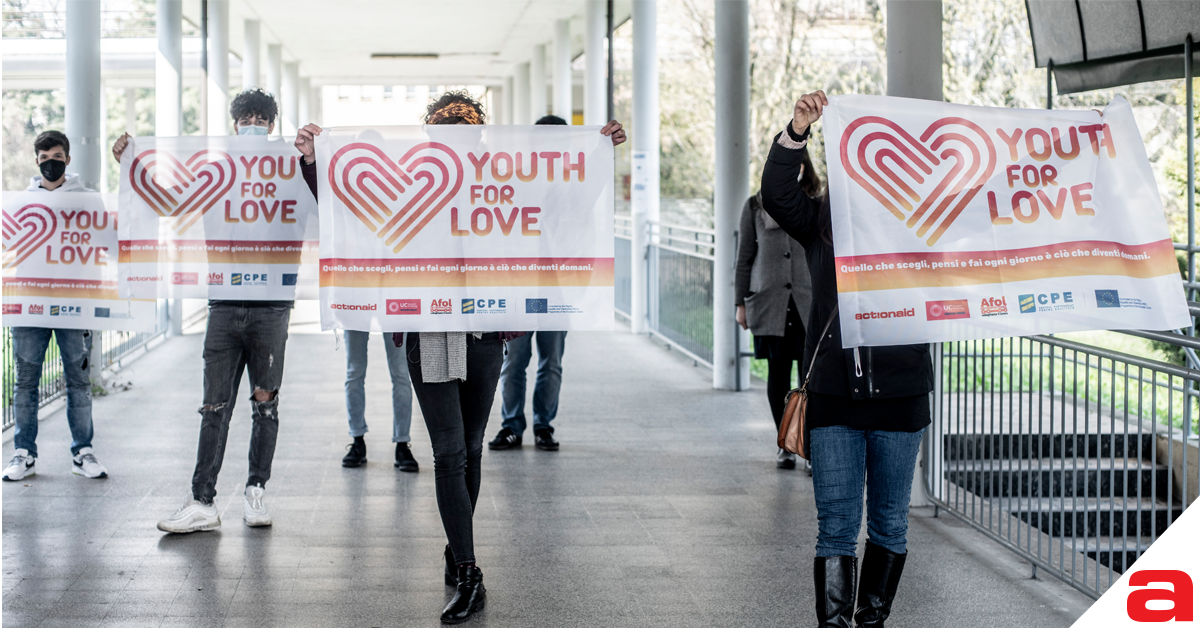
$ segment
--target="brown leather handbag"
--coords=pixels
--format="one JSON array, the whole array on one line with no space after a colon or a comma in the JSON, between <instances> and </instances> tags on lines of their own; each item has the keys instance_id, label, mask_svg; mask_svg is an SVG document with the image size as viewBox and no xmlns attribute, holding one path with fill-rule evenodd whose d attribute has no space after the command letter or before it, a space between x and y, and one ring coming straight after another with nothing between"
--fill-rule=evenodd
<instances>
[{"instance_id":1,"label":"brown leather handbag","mask_svg":"<svg viewBox=\"0 0 1200 628\"><path fill-rule=\"evenodd\" d=\"M814 350L814 354L802 385L798 388L790 390L785 398L785 406L778 435L778 446L788 452L799 455L807 461L809 458L806 419L808 396L807 389L808 382L824 339L833 321L837 316L839 306L835 306L819 339Z\"/></svg>"}]
</instances>

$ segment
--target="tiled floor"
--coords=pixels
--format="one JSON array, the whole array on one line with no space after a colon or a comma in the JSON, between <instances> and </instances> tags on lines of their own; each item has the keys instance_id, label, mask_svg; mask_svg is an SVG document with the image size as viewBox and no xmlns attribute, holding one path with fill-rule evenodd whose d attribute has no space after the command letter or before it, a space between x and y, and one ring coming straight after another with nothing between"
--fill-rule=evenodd
<instances>
[{"instance_id":1,"label":"tiled floor","mask_svg":"<svg viewBox=\"0 0 1200 628\"><path fill-rule=\"evenodd\" d=\"M431 452L422 419L414 416L413 439L421 473L401 474L391 466L389 393L379 340L373 339L369 391L369 465L345 470L338 464L348 442L342 394L344 356L331 335L295 334L290 339L281 409L281 433L267 497L276 521L272 528L250 529L241 524L239 494L245 475L250 412L243 401L236 411L218 497L224 526L218 531L187 536L163 536L154 525L186 499L195 452L201 372L199 333L172 339L119 374L133 389L95 400L96 453L112 474L107 480L85 480L70 474L67 427L61 413L41 423L39 475L3 488L3 625L7 627L178 626L434 626L449 593L441 578L442 532L434 500ZM622 331L569 335L558 430L562 451L487 452L476 522L477 552L489 591L488 607L469 626L814 626L810 573L816 522L809 478L802 472L777 471L773 466L772 429L762 388L743 394L713 392L708 371L646 339ZM909 565L889 627L1069 626L1091 601L1056 581L1030 580L1028 566L954 521L917 508L911 517ZM497 402L489 437L499 428Z\"/></svg>"}]
</instances>

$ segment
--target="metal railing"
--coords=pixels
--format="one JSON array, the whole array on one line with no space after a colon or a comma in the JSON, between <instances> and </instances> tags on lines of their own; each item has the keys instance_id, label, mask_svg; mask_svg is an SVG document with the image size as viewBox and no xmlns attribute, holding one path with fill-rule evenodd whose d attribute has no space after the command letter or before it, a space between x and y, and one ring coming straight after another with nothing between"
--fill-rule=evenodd
<instances>
[{"instance_id":1,"label":"metal railing","mask_svg":"<svg viewBox=\"0 0 1200 628\"><path fill-rule=\"evenodd\" d=\"M1181 513L1200 487L1195 424L1200 370L1047 336L1028 337L944 343L933 346L937 384L932 403L932 418L922 460L927 490L934 503L1028 560L1036 573L1043 570L1097 599ZM1171 334L1155 334L1175 337L1180 345L1197 342L1193 338Z\"/></svg>"},{"instance_id":2,"label":"metal railing","mask_svg":"<svg viewBox=\"0 0 1200 628\"><path fill-rule=\"evenodd\" d=\"M154 332L141 332L101 331L93 339L94 346L92 355L100 360L96 373L119 366L121 361L143 348L148 349L153 341L166 336L169 324L165 303L160 301L157 311L156 328ZM61 357L56 341L52 338L48 346L38 389L39 409L66 394L66 385ZM3 358L3 430L8 430L15 425L13 398L16 388L16 367L11 328L5 327L2 332ZM206 314L206 308L200 308L184 321L185 327L203 318ZM95 344L98 340L98 352Z\"/></svg>"},{"instance_id":3,"label":"metal railing","mask_svg":"<svg viewBox=\"0 0 1200 628\"><path fill-rule=\"evenodd\" d=\"M633 222L632 217L625 215L615 215L614 227L614 303L616 312L628 320L631 316L632 306L632 263L631 258Z\"/></svg>"},{"instance_id":4,"label":"metal railing","mask_svg":"<svg viewBox=\"0 0 1200 628\"><path fill-rule=\"evenodd\" d=\"M711 367L713 356L713 277L715 232L711 230L666 224L656 221L647 221L649 246L647 262L647 309L650 331L699 362Z\"/></svg>"}]
</instances>

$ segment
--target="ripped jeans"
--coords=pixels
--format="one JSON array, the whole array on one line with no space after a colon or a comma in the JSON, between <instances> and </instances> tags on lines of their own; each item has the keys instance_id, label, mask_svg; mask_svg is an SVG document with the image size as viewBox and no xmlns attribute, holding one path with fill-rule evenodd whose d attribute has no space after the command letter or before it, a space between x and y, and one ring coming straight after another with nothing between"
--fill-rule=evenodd
<instances>
[{"instance_id":1,"label":"ripped jeans","mask_svg":"<svg viewBox=\"0 0 1200 628\"><path fill-rule=\"evenodd\" d=\"M278 392L282 381L290 308L277 305L247 306L225 302L210 303L204 349L204 400L199 412L202 417L196 465L192 481L193 498L203 503L211 504L216 494L215 486L223 462L229 426L243 372L248 368L251 388L252 428L249 452L249 474L247 485L265 485L270 476L278 432Z\"/></svg>"}]
</instances>

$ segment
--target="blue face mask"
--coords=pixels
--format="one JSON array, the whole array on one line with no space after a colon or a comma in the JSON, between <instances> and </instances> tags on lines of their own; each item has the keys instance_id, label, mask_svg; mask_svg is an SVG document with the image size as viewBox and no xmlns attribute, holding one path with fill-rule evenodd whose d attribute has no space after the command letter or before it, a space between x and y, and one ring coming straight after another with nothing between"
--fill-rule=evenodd
<instances>
[{"instance_id":1,"label":"blue face mask","mask_svg":"<svg viewBox=\"0 0 1200 628\"><path fill-rule=\"evenodd\" d=\"M238 135L257 135L264 136L268 135L268 129L266 126L248 125L240 125L238 128Z\"/></svg>"}]
</instances>

